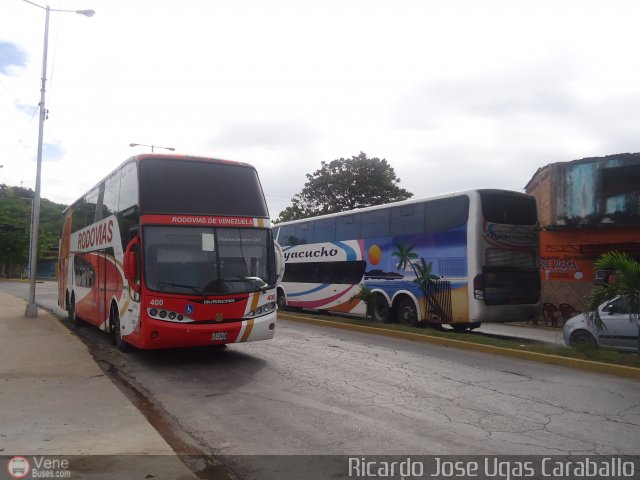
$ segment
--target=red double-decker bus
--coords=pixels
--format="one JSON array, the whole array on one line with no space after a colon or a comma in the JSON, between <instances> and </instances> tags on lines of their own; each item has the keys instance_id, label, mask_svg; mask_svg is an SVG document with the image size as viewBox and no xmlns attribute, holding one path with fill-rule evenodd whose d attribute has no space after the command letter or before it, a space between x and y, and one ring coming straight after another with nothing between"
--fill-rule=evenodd
<instances>
[{"instance_id":1,"label":"red double-decker bus","mask_svg":"<svg viewBox=\"0 0 640 480\"><path fill-rule=\"evenodd\" d=\"M208 158L173 155L144 154L129 159L64 211L59 250L59 305L67 311L70 322L75 326L82 320L110 333L117 347L126 351L131 345L141 349L154 349L221 344L269 339L273 337L276 324L276 286L283 267L280 251L273 239L267 207L256 169L249 164Z\"/></svg>"}]
</instances>

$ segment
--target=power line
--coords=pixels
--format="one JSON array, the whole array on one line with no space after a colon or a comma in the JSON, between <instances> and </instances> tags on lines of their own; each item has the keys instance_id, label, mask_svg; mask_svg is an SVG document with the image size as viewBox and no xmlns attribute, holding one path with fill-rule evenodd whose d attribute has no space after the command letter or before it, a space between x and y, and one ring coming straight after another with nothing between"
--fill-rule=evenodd
<instances>
[{"instance_id":1,"label":"power line","mask_svg":"<svg viewBox=\"0 0 640 480\"><path fill-rule=\"evenodd\" d=\"M35 116L39 109L39 105L37 106L36 106L32 115L28 122L26 127L22 135L16 145L10 157L9 158L9 162L13 162L12 161L18 149L22 144L25 137L31 126L31 124Z\"/></svg>"},{"instance_id":2,"label":"power line","mask_svg":"<svg viewBox=\"0 0 640 480\"><path fill-rule=\"evenodd\" d=\"M276 135L289 128L306 120L312 116L312 114L304 114L296 118L269 131L262 135L257 137L242 146L251 146Z\"/></svg>"}]
</instances>

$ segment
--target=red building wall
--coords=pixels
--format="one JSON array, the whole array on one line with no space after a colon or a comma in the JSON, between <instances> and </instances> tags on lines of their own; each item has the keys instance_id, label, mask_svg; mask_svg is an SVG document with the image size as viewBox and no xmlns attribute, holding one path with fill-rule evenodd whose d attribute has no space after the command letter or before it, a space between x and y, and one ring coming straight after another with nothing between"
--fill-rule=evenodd
<instances>
[{"instance_id":1,"label":"red building wall","mask_svg":"<svg viewBox=\"0 0 640 480\"><path fill-rule=\"evenodd\" d=\"M633 256L640 256L640 226L634 227L615 228L544 230L540 232L540 272L542 283L542 300L556 304L568 303L578 310L584 310L585 303L584 299L595 282L594 260L604 253L616 250L628 253Z\"/></svg>"}]
</instances>

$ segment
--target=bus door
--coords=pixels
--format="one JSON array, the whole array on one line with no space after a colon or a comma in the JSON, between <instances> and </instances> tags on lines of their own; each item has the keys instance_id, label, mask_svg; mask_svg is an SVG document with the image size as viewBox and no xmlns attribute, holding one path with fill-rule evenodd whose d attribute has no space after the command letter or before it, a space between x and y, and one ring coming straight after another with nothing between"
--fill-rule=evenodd
<instances>
[{"instance_id":1,"label":"bus door","mask_svg":"<svg viewBox=\"0 0 640 480\"><path fill-rule=\"evenodd\" d=\"M118 285L117 276L117 269L114 263L114 248L101 249L97 254L96 284L94 290L96 310L98 312L99 324L106 322L104 326L107 330L109 320L111 299L117 296Z\"/></svg>"},{"instance_id":2,"label":"bus door","mask_svg":"<svg viewBox=\"0 0 640 480\"><path fill-rule=\"evenodd\" d=\"M104 323L108 317L107 300L106 296L107 282L106 250L99 250L96 254L96 272L94 290L94 300L96 315L97 325L102 328Z\"/></svg>"}]
</instances>

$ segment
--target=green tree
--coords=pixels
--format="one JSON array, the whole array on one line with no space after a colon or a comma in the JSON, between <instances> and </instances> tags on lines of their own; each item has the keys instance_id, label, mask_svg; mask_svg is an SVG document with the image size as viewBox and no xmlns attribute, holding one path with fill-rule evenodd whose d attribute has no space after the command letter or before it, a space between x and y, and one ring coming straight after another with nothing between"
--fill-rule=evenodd
<instances>
[{"instance_id":1,"label":"green tree","mask_svg":"<svg viewBox=\"0 0 640 480\"><path fill-rule=\"evenodd\" d=\"M410 192L398 186L400 179L396 177L395 171L385 159L369 158L362 151L360 154L349 159L342 158L328 162L321 162L321 168L312 174L306 174L307 180L302 191L291 199L292 204L281 212L276 222L286 221L345 211L370 206L408 199L414 195Z\"/></svg>"},{"instance_id":2,"label":"green tree","mask_svg":"<svg viewBox=\"0 0 640 480\"><path fill-rule=\"evenodd\" d=\"M276 221L276 223L305 218L308 216L304 212L300 206L296 201L294 196L292 200L293 204L281 212L280 213L279 217Z\"/></svg>"},{"instance_id":3,"label":"green tree","mask_svg":"<svg viewBox=\"0 0 640 480\"><path fill-rule=\"evenodd\" d=\"M360 285L359 291L353 295L349 300L350 302L361 301L365 304L366 308L366 317L367 319L371 318L371 310L372 304L376 296L371 290L363 285Z\"/></svg>"},{"instance_id":4,"label":"green tree","mask_svg":"<svg viewBox=\"0 0 640 480\"><path fill-rule=\"evenodd\" d=\"M602 328L603 324L598 307L605 302L619 296L629 314L629 321L637 321L639 333L638 353L640 354L640 263L625 253L613 251L600 256L594 263L595 270L608 270L613 272L606 284L595 286L587 297L587 310L586 315L588 320L594 323L597 327Z\"/></svg>"},{"instance_id":5,"label":"green tree","mask_svg":"<svg viewBox=\"0 0 640 480\"><path fill-rule=\"evenodd\" d=\"M0 185L0 273L7 275L18 275L22 273L28 264L30 243L31 210L31 202L35 193L29 189ZM38 246L39 259L52 256L50 252L56 248L61 224L61 213L65 206L51 202L46 199L41 199L40 230Z\"/></svg>"}]
</instances>

